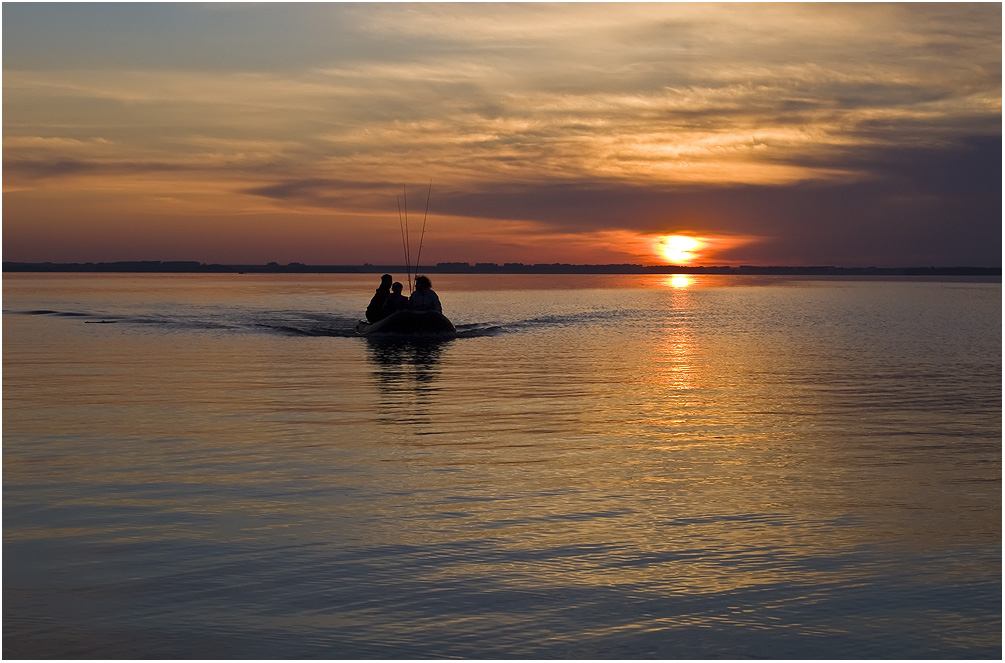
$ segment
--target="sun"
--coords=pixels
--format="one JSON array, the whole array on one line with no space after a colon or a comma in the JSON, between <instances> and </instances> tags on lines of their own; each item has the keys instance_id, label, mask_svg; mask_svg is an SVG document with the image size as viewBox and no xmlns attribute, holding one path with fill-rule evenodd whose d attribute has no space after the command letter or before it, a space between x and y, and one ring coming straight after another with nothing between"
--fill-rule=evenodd
<instances>
[{"instance_id":1,"label":"sun","mask_svg":"<svg viewBox=\"0 0 1005 663\"><path fill-rule=\"evenodd\" d=\"M682 264L687 263L695 258L695 251L702 246L702 242L695 238L683 235L660 236L656 244L656 248L660 255L673 264Z\"/></svg>"}]
</instances>

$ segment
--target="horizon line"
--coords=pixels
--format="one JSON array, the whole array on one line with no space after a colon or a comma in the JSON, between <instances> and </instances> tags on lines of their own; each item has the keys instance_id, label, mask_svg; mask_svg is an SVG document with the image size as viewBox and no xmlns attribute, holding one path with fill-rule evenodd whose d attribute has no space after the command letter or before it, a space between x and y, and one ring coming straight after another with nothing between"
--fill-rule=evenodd
<instances>
[{"instance_id":1,"label":"horizon line","mask_svg":"<svg viewBox=\"0 0 1005 663\"><path fill-rule=\"evenodd\" d=\"M828 265L680 265L625 263L592 264L588 263L474 263L455 261L438 263L418 269L409 265L391 263L335 264L324 265L293 262L283 265L274 261L266 263L206 263L190 260L123 260L90 262L52 262L2 261L2 272L83 272L186 273L372 273L402 271L449 274L480 273L515 274L524 273L553 274L568 273L623 274L682 273L704 274L883 275L956 275L1001 276L1001 266L953 265L929 266L877 266L855 267Z\"/></svg>"}]
</instances>

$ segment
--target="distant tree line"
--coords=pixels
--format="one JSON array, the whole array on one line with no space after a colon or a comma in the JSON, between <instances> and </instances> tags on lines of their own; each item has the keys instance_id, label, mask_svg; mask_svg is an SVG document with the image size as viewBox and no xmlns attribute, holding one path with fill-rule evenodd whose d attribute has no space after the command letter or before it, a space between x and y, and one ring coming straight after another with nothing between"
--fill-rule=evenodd
<instances>
[{"instance_id":1,"label":"distant tree line","mask_svg":"<svg viewBox=\"0 0 1005 663\"><path fill-rule=\"evenodd\" d=\"M546 264L442 262L434 266L422 267L419 272L451 274L728 274L755 275L828 275L957 276L1001 276L1001 267L979 267L963 266L941 267L850 267L826 266L694 266L622 264L607 264L601 265L554 263ZM90 263L53 263L3 262L3 272L76 272L199 273L398 273L407 271L404 265L307 265L297 261L283 265L273 261L264 265L238 265L208 264L195 261L119 261Z\"/></svg>"}]
</instances>

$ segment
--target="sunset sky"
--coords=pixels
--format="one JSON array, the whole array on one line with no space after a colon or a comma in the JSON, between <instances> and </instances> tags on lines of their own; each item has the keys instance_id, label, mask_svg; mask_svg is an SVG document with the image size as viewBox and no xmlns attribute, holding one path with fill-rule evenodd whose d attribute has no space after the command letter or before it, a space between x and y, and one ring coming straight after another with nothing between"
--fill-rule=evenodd
<instances>
[{"instance_id":1,"label":"sunset sky","mask_svg":"<svg viewBox=\"0 0 1005 663\"><path fill-rule=\"evenodd\" d=\"M1001 4L771 4L639 3L53 4L3 3L3 260L11 261L193 260L226 263L304 262L310 264L402 263L398 205L404 184L415 247L432 181L422 261L623 263L762 264L869 266L1001 266Z\"/></svg>"}]
</instances>

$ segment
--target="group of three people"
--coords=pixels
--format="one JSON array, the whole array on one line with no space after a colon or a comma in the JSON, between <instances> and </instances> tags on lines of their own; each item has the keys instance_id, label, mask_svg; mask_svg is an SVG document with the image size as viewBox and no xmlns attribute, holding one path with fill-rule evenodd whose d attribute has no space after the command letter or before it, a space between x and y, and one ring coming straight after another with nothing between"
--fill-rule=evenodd
<instances>
[{"instance_id":1,"label":"group of three people","mask_svg":"<svg viewBox=\"0 0 1005 663\"><path fill-rule=\"evenodd\" d=\"M400 310L416 310L423 311L432 310L442 313L442 308L437 295L431 288L431 282L428 277L420 275L415 278L415 290L408 299L402 293L403 286L399 281L392 284L393 278L389 273L381 276L381 284L377 289L366 310L366 318L371 324L383 319Z\"/></svg>"}]
</instances>

